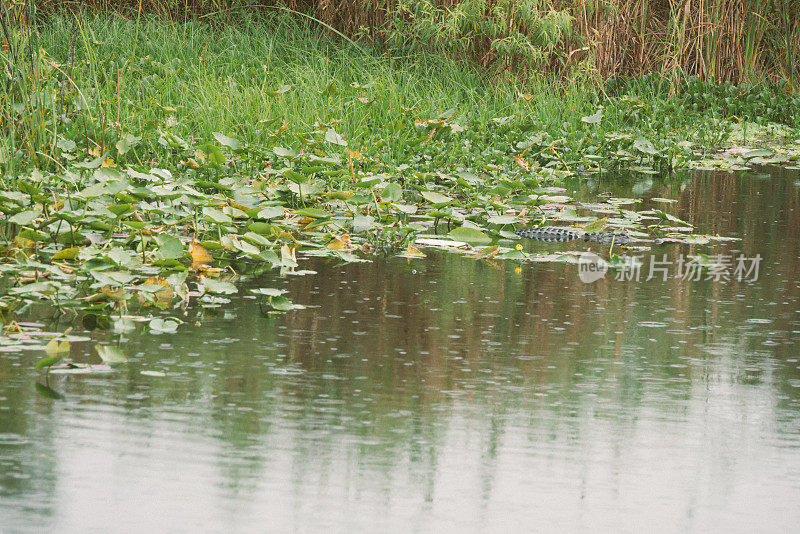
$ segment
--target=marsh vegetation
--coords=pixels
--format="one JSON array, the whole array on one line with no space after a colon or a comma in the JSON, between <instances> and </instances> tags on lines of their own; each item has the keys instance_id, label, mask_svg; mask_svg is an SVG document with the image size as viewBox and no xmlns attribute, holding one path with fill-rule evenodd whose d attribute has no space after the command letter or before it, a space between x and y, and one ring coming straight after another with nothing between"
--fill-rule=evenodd
<instances>
[{"instance_id":1,"label":"marsh vegetation","mask_svg":"<svg viewBox=\"0 0 800 534\"><path fill-rule=\"evenodd\" d=\"M796 95L797 27L790 7L764 2L764 13L780 14L743 32L730 21L751 20L722 1L705 15L730 25L701 36L687 13L661 13L658 2L607 3L578 13L574 6L535 2L484 4L468 1L451 6L423 2L365 7L356 2L310 6L224 3L42 3L11 4L3 7L4 48L0 140L2 312L7 328L17 329L14 316L41 300L94 326L129 329L137 320L153 331L176 330L182 322L170 311L189 302L218 307L238 291L237 280L274 268L287 275L311 275L302 258L322 255L336 262L363 262L379 256L424 257L426 249L437 248L487 261L576 262L577 251L532 252L521 246L514 229L553 225L588 232L624 232L635 238L701 246L727 239L680 220L667 197L640 207L640 199L606 195L578 201L562 186L569 176L599 177L619 170L662 177L687 168L743 169L770 163L796 165L799 155L800 96ZM253 289L267 315L299 308L297 297L268 287ZM603 253L612 266L649 246L615 246ZM648 13L641 28L617 24L619 13ZM69 336L52 333L51 353L65 351ZM741 56L732 57L728 42L745 43ZM704 266L712 265L706 249L693 254Z\"/></svg>"}]
</instances>

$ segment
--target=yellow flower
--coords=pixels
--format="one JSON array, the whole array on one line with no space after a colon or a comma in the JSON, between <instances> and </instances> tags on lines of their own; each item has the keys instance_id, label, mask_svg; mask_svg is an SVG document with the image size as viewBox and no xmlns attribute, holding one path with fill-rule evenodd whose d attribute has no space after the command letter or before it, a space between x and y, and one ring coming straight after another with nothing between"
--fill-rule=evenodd
<instances>
[{"instance_id":1,"label":"yellow flower","mask_svg":"<svg viewBox=\"0 0 800 534\"><path fill-rule=\"evenodd\" d=\"M516 250L520 251L524 248L523 247L521 244L517 244L515 248L516 248Z\"/></svg>"},{"instance_id":2,"label":"yellow flower","mask_svg":"<svg viewBox=\"0 0 800 534\"><path fill-rule=\"evenodd\" d=\"M516 274L520 274L521 272L521 266L520 268L519 266L515 268L515 272Z\"/></svg>"}]
</instances>

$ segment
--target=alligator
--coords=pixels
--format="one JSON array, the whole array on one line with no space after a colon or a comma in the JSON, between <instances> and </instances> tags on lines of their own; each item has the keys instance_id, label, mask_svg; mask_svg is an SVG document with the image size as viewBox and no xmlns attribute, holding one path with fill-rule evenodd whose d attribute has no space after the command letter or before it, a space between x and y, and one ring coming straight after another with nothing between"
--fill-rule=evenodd
<instances>
[{"instance_id":1,"label":"alligator","mask_svg":"<svg viewBox=\"0 0 800 534\"><path fill-rule=\"evenodd\" d=\"M581 239L602 244L609 244L625 245L643 240L637 238L624 233L600 232L587 232L554 227L540 227L519 230L515 230L514 233L523 238L531 239L548 242L566 242Z\"/></svg>"},{"instance_id":2,"label":"alligator","mask_svg":"<svg viewBox=\"0 0 800 534\"><path fill-rule=\"evenodd\" d=\"M521 237L540 241L551 242L565 242L574 240L580 237L580 233L576 231L561 228L551 227L540 227L538 228L531 228L519 230L515 230L514 233Z\"/></svg>"}]
</instances>

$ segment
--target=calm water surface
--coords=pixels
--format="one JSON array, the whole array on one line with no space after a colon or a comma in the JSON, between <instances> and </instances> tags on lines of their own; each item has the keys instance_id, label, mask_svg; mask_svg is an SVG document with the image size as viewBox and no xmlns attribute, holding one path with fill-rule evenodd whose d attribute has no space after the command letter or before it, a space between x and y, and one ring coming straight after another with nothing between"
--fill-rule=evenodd
<instances>
[{"instance_id":1,"label":"calm water surface","mask_svg":"<svg viewBox=\"0 0 800 534\"><path fill-rule=\"evenodd\" d=\"M73 344L71 357L94 362L93 343L123 341L131 362L110 376L50 376L49 386L64 396L56 401L36 393L38 352L0 353L0 532L382 532L681 531L797 532L800 517L800 176L779 170L769 175L698 175L688 182L572 183L586 199L600 191L629 196L680 198L672 211L696 224L700 232L741 237L743 241L714 246L713 253L763 256L757 282L662 280L618 281L611 275L590 285L580 282L575 265L493 263L434 253L422 260L399 259L338 266L328 261L310 260L302 266L319 271L317 276L260 279L252 287L285 287L293 300L313 307L274 318L261 317L257 301L240 297L220 309L190 309L182 319L202 325L182 327L177 334L137 335L92 331L93 342ZM658 248L672 260L695 251L688 245ZM551 245L530 242L529 250L583 249L587 244ZM164 377L142 375L141 371L164 371ZM47 327L66 327L52 318Z\"/></svg>"}]
</instances>

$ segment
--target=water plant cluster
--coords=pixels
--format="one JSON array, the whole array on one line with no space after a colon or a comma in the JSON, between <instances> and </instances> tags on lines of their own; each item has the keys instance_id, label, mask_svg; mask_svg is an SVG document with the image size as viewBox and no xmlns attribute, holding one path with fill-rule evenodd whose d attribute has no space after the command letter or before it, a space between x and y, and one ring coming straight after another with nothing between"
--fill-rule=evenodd
<instances>
[{"instance_id":1,"label":"water plant cluster","mask_svg":"<svg viewBox=\"0 0 800 534\"><path fill-rule=\"evenodd\" d=\"M5 56L0 151L0 311L11 335L0 338L4 348L39 347L13 321L41 301L82 318L84 325L127 330L141 323L154 332L173 331L181 324L171 311L190 302L213 308L225 303L242 278L273 268L288 276L313 274L302 266L303 256L326 256L337 262L361 262L382 254L421 258L430 247L488 260L533 261L574 261L577 251L540 251L521 245L513 229L551 224L591 231L618 231L663 242L704 244L720 237L700 234L669 212L670 199L653 199L661 207L636 208L641 199L605 197L579 203L562 187L564 176L596 174L622 168L641 173L664 174L717 155L733 133L762 109L782 127L785 152L739 147L736 164L797 160L797 117L788 95L689 81L680 95L660 90L652 79L612 84L592 90L584 86L486 79L479 71L464 70L442 57L381 59L359 48L335 46L306 27L284 19L269 27L215 29L195 24L176 31L158 20L144 23L102 18L87 23L57 19L42 31L17 32ZM255 289L265 314L285 312L302 305L302 297L273 288ZM706 86L712 94L756 94L738 118L733 107L689 105ZM48 350L57 355L69 337L54 336ZM603 252L614 262L626 249Z\"/></svg>"}]
</instances>

